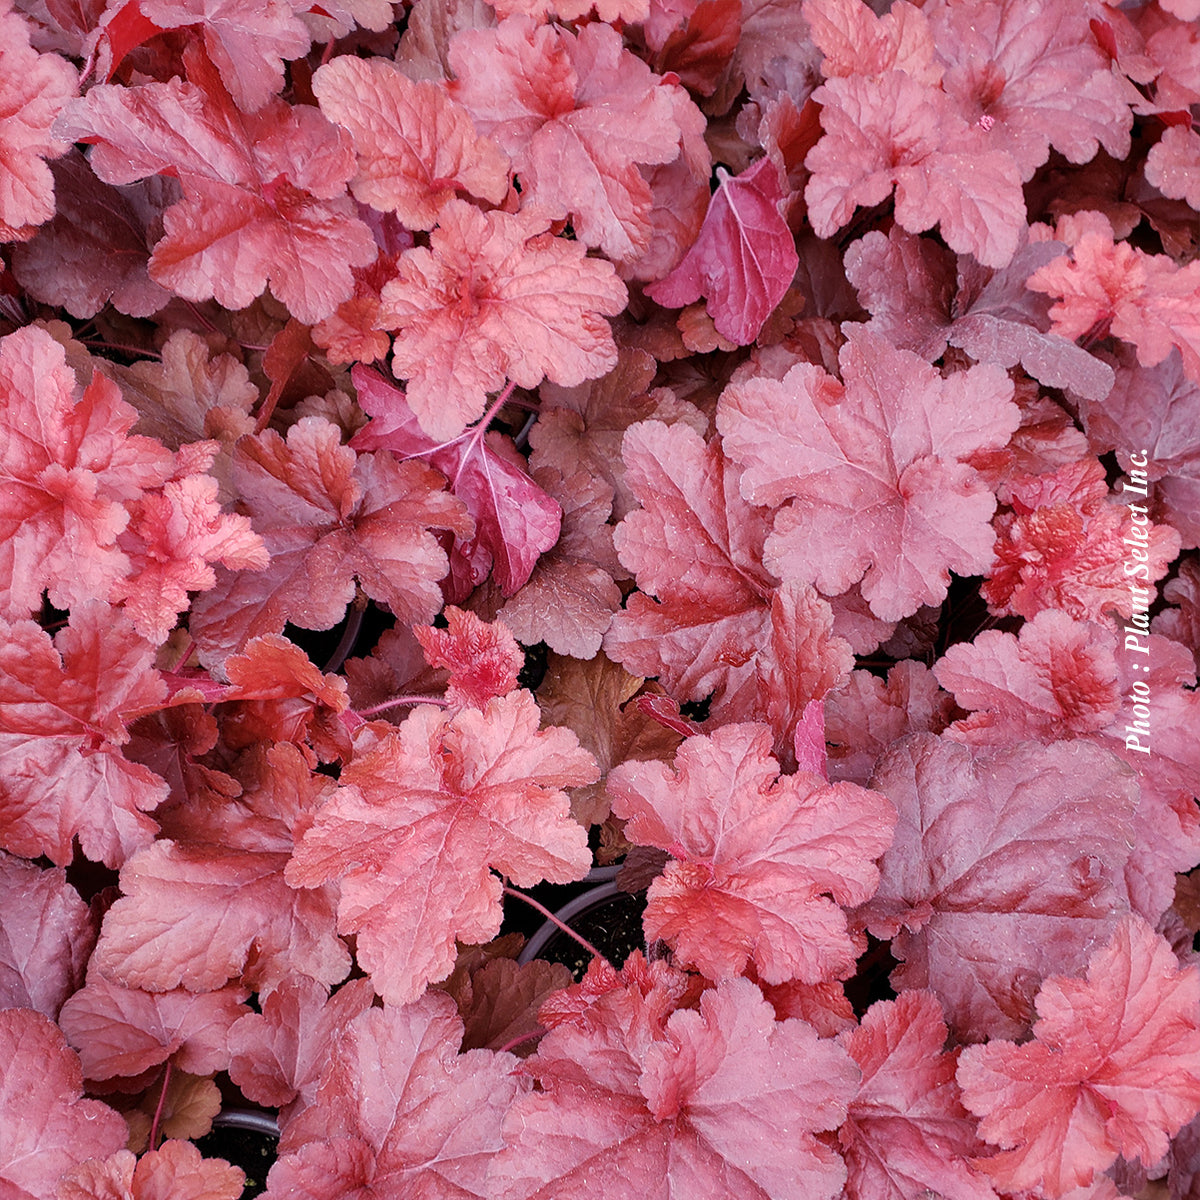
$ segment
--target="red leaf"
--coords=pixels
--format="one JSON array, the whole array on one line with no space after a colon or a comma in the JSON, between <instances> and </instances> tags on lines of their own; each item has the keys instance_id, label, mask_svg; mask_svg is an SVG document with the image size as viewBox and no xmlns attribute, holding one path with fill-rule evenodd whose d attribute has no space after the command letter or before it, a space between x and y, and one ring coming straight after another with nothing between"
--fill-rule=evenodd
<instances>
[{"instance_id":1,"label":"red leaf","mask_svg":"<svg viewBox=\"0 0 1200 1200\"><path fill-rule=\"evenodd\" d=\"M0 1187L12 1198L51 1200L55 1182L65 1172L88 1159L104 1157L122 1149L129 1133L122 1117L100 1101L82 1098L83 1078L79 1060L56 1025L43 1015L19 1007L0 1011L0 1060L5 1064L0 1079Z\"/></svg>"},{"instance_id":2,"label":"red leaf","mask_svg":"<svg viewBox=\"0 0 1200 1200\"><path fill-rule=\"evenodd\" d=\"M444 978L453 967L455 938L465 943L485 942L499 932L501 884L491 866L523 887L540 881L567 882L581 878L592 862L584 829L570 818L566 788L595 781L596 763L568 730L553 727L539 731L539 713L530 692L518 691L450 716L427 705L416 709L398 729L378 722L357 734L354 760L341 774L342 787L322 809L294 853L285 875L293 887L311 888L340 878L339 930L357 933L357 961L370 973L377 991L390 1003L407 1003L419 996L429 982Z\"/></svg>"},{"instance_id":3,"label":"red leaf","mask_svg":"<svg viewBox=\"0 0 1200 1200\"><path fill-rule=\"evenodd\" d=\"M680 307L706 296L707 310L719 332L740 346L752 343L793 280L799 261L792 234L778 209L783 198L778 171L769 158L763 158L734 178L718 166L719 183L695 244L669 275L646 288L646 294L665 307Z\"/></svg>"},{"instance_id":4,"label":"red leaf","mask_svg":"<svg viewBox=\"0 0 1200 1200\"><path fill-rule=\"evenodd\" d=\"M352 439L351 446L364 450L388 448L400 459L422 458L441 471L475 523L471 538L457 537L452 548L448 600L460 603L492 571L503 595L511 595L526 583L540 556L558 541L562 512L557 503L531 480L520 457L507 449L512 444L493 432L481 438L478 430L441 445L423 431L406 400L405 393L359 365L351 371L360 404L374 419Z\"/></svg>"},{"instance_id":5,"label":"red leaf","mask_svg":"<svg viewBox=\"0 0 1200 1200\"><path fill-rule=\"evenodd\" d=\"M811 983L845 976L860 952L837 905L856 906L871 897L880 875L874 861L890 844L894 812L884 797L851 784L828 785L808 772L779 778L779 765L770 755L770 732L765 726L724 725L709 736L690 737L677 751L674 770L661 763L625 763L610 771L607 782L614 814L624 820L627 839L670 851L674 858L650 888L644 922L648 939L663 938L673 943L677 960L717 980L741 974L752 960L761 979L774 985L795 978Z\"/></svg>"}]
</instances>

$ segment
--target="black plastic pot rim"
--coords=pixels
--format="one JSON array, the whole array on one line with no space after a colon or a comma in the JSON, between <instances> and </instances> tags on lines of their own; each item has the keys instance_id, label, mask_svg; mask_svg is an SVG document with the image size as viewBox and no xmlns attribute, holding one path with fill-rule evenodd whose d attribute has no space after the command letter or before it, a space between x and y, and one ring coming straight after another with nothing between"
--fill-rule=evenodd
<instances>
[{"instance_id":1,"label":"black plastic pot rim","mask_svg":"<svg viewBox=\"0 0 1200 1200\"><path fill-rule=\"evenodd\" d=\"M568 925L571 919L597 904L622 894L613 877L609 877L606 881L580 894L557 910L554 915L561 922ZM518 956L517 963L524 964L536 958L553 937L560 935L566 936L559 926L548 920L530 938ZM598 868L594 870L611 871L615 877L618 868Z\"/></svg>"}]
</instances>

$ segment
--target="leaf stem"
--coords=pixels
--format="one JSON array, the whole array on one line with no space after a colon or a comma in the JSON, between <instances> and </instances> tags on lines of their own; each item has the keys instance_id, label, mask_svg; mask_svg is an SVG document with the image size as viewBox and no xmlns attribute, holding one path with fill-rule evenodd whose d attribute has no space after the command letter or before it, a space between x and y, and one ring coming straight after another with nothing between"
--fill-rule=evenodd
<instances>
[{"instance_id":1,"label":"leaf stem","mask_svg":"<svg viewBox=\"0 0 1200 1200\"><path fill-rule=\"evenodd\" d=\"M551 911L528 895L505 884L503 890L504 894L519 898L541 913L544 917L577 942L594 957L607 964L607 958L598 949L569 926L560 920Z\"/></svg>"},{"instance_id":2,"label":"leaf stem","mask_svg":"<svg viewBox=\"0 0 1200 1200\"><path fill-rule=\"evenodd\" d=\"M448 701L443 697L420 695L408 695L395 698L367 708L354 710L359 717L365 718L393 708L405 706L414 706L422 704L431 704L444 707L448 706Z\"/></svg>"},{"instance_id":3,"label":"leaf stem","mask_svg":"<svg viewBox=\"0 0 1200 1200\"><path fill-rule=\"evenodd\" d=\"M171 1064L168 1058L163 1074L163 1081L149 1136L149 1150L156 1150L158 1146L159 1127L164 1107L171 1074Z\"/></svg>"}]
</instances>

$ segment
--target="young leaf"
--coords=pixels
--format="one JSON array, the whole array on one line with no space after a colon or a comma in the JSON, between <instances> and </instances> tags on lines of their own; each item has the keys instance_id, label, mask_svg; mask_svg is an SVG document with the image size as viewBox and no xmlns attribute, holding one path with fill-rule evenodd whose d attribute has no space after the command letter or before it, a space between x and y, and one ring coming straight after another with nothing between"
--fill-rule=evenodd
<instances>
[{"instance_id":1,"label":"young leaf","mask_svg":"<svg viewBox=\"0 0 1200 1200\"><path fill-rule=\"evenodd\" d=\"M740 346L752 343L792 282L799 261L793 236L778 209L783 199L778 171L771 159L765 156L734 178L718 166L719 185L712 198L698 239L673 271L644 290L648 296L667 307L682 307L705 295L707 310L719 332Z\"/></svg>"}]
</instances>

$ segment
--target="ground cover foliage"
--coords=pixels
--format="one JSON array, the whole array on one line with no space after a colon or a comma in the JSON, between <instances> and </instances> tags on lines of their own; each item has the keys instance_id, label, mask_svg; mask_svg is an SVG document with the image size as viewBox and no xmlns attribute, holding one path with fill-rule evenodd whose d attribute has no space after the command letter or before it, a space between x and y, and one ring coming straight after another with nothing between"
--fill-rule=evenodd
<instances>
[{"instance_id":1,"label":"ground cover foliage","mask_svg":"<svg viewBox=\"0 0 1200 1200\"><path fill-rule=\"evenodd\" d=\"M0 1193L23 1200L233 1200L243 1173L193 1145L231 1099L278 1115L281 1137L268 1197L703 1200L1143 1200L1200 1196L1200 896L1190 873L1200 860L1200 260L1200 8L1195 1L779 0L0 0ZM646 892L642 945L620 966L595 957L581 981L551 961L518 961L522 938L503 924L521 892L624 859L622 886Z\"/></svg>"}]
</instances>

